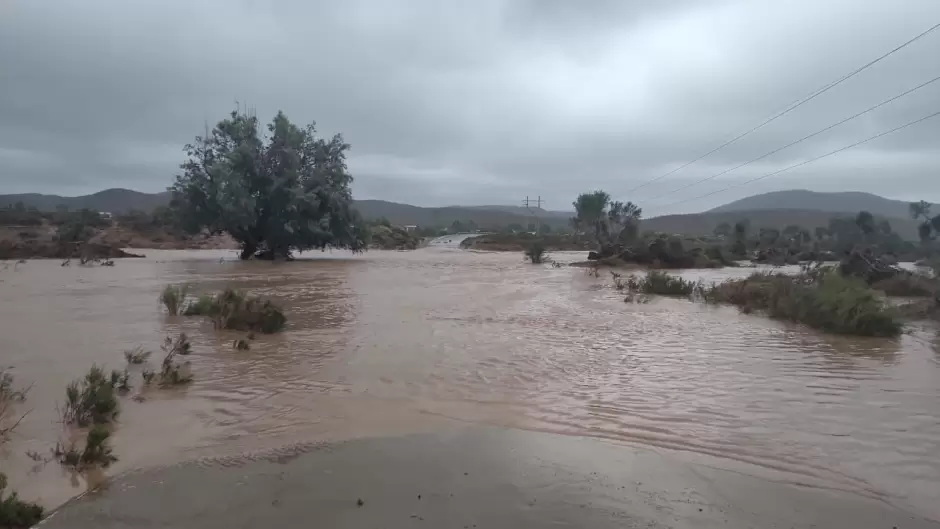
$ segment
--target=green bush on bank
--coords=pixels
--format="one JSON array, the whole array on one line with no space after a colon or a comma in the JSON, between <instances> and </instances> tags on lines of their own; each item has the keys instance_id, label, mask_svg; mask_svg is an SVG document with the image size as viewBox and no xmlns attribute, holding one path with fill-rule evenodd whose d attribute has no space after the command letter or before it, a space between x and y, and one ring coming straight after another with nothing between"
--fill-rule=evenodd
<instances>
[{"instance_id":1,"label":"green bush on bank","mask_svg":"<svg viewBox=\"0 0 940 529\"><path fill-rule=\"evenodd\" d=\"M624 284L629 291L645 294L653 294L667 296L680 296L689 297L695 292L697 284L695 282L671 275L663 271L657 270L650 270L644 277L630 276L625 283L621 283L617 277L617 282L618 290L622 288L619 286Z\"/></svg>"},{"instance_id":2,"label":"green bush on bank","mask_svg":"<svg viewBox=\"0 0 940 529\"><path fill-rule=\"evenodd\" d=\"M42 519L43 513L43 508L37 504L23 501L19 499L16 492L4 493L7 486L7 476L0 471L0 527L5 528L27 528L36 524Z\"/></svg>"},{"instance_id":3,"label":"green bush on bank","mask_svg":"<svg viewBox=\"0 0 940 529\"><path fill-rule=\"evenodd\" d=\"M865 336L897 336L902 331L902 324L896 311L885 305L878 295L861 280L845 277L834 271L825 271L814 276L803 274L795 276L757 273L747 278L727 281L701 290L702 298L709 302L734 304L747 312L760 310L772 318L801 323L827 332Z\"/></svg>"}]
</instances>

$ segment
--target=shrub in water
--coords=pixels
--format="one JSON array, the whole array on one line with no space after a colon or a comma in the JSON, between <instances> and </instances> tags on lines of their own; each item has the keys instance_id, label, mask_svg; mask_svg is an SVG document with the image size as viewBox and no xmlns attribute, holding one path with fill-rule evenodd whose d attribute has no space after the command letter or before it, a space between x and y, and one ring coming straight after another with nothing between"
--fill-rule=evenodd
<instances>
[{"instance_id":1,"label":"shrub in water","mask_svg":"<svg viewBox=\"0 0 940 529\"><path fill-rule=\"evenodd\" d=\"M281 330L286 322L286 318L280 308L272 302L248 295L244 292L232 289L227 289L213 296L204 296L189 305L185 311L185 315L204 315L211 318L216 328L249 331L259 331L265 333L273 333Z\"/></svg>"},{"instance_id":2,"label":"shrub in water","mask_svg":"<svg viewBox=\"0 0 940 529\"><path fill-rule=\"evenodd\" d=\"M533 264L542 264L546 257L546 250L543 244L539 241L535 241L524 252L525 257Z\"/></svg>"},{"instance_id":3,"label":"shrub in water","mask_svg":"<svg viewBox=\"0 0 940 529\"><path fill-rule=\"evenodd\" d=\"M188 285L167 285L161 293L158 300L165 306L169 314L174 316L180 314L188 291Z\"/></svg>"},{"instance_id":4,"label":"shrub in water","mask_svg":"<svg viewBox=\"0 0 940 529\"><path fill-rule=\"evenodd\" d=\"M142 364L153 354L149 351L145 351L139 346L132 350L125 351L123 353L128 364L132 364L137 365Z\"/></svg>"},{"instance_id":5,"label":"shrub in water","mask_svg":"<svg viewBox=\"0 0 940 529\"><path fill-rule=\"evenodd\" d=\"M5 437L16 428L29 412L19 413L14 414L13 409L16 404L25 400L28 389L18 390L14 389L14 376L0 367L0 444L7 438Z\"/></svg>"},{"instance_id":6,"label":"shrub in water","mask_svg":"<svg viewBox=\"0 0 940 529\"><path fill-rule=\"evenodd\" d=\"M117 372L113 373L110 377L106 376L103 369L93 365L84 378L71 382L66 389L66 401L62 419L69 424L75 424L82 427L92 424L104 424L112 422L118 415L119 409L115 386L119 385L121 374Z\"/></svg>"},{"instance_id":7,"label":"shrub in water","mask_svg":"<svg viewBox=\"0 0 940 529\"><path fill-rule=\"evenodd\" d=\"M15 491L5 495L7 484L6 474L0 473L0 527L5 528L28 528L36 524L42 519L43 513L43 508L35 503L31 503L20 500Z\"/></svg>"},{"instance_id":8,"label":"shrub in water","mask_svg":"<svg viewBox=\"0 0 940 529\"><path fill-rule=\"evenodd\" d=\"M645 277L638 278L634 275L627 279L626 285L629 290L646 294L652 294L668 296L690 296L696 291L696 283L677 276L673 276L665 272L656 270L650 270Z\"/></svg>"},{"instance_id":9,"label":"shrub in water","mask_svg":"<svg viewBox=\"0 0 940 529\"><path fill-rule=\"evenodd\" d=\"M92 466L107 467L118 459L113 455L113 451L108 442L111 434L104 426L96 425L87 432L84 448L80 451L73 445L67 449L57 446L55 454L59 462L64 465L74 467L80 470Z\"/></svg>"},{"instance_id":10,"label":"shrub in water","mask_svg":"<svg viewBox=\"0 0 940 529\"><path fill-rule=\"evenodd\" d=\"M187 316L209 316L214 304L214 300L213 296L207 295L203 295L188 304L183 314Z\"/></svg>"},{"instance_id":11,"label":"shrub in water","mask_svg":"<svg viewBox=\"0 0 940 529\"><path fill-rule=\"evenodd\" d=\"M172 385L186 384L192 381L192 377L188 372L188 362L184 364L180 364L177 360L177 356L188 356L191 352L191 345L186 334L182 332L175 340L168 336L161 347L165 354L161 367L160 378L160 384L165 386ZM144 375L145 384L149 384L154 375L150 372L149 379L146 373Z\"/></svg>"}]
</instances>

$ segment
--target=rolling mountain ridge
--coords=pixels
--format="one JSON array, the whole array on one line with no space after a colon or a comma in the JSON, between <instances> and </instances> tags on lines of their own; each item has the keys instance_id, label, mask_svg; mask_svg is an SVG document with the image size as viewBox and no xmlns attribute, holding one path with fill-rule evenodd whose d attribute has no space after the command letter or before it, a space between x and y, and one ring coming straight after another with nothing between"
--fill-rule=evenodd
<instances>
[{"instance_id":1,"label":"rolling mountain ridge","mask_svg":"<svg viewBox=\"0 0 940 529\"><path fill-rule=\"evenodd\" d=\"M803 210L854 213L864 210L878 216L889 218L909 218L909 202L889 199L873 194L861 192L817 192L806 190L787 190L766 193L741 199L710 210L706 213L724 213L738 211L773 210Z\"/></svg>"},{"instance_id":2,"label":"rolling mountain ridge","mask_svg":"<svg viewBox=\"0 0 940 529\"><path fill-rule=\"evenodd\" d=\"M702 213L668 215L644 219L641 230L646 230L693 235L708 235L722 222L733 223L744 218L749 219L754 230L763 227L779 229L791 224L796 224L811 230L818 226L826 226L832 216L855 215L859 210L866 210L878 217L887 219L899 234L910 240L917 240L916 223L908 216L908 203L861 192L822 193L805 190L791 190L767 193L744 198ZM455 221L463 223L474 222L481 228L504 227L510 224L529 225L535 218L522 206L502 205L422 207L379 200L356 200L355 205L366 219L384 217L397 225L448 226ZM124 189L109 189L94 194L76 197L35 194L0 195L0 207L19 202L50 212L61 204L73 210L84 208L119 213L131 210L149 211L158 206L167 204L170 197L168 192L150 194ZM567 226L573 212L549 211L537 210L542 223L556 228Z\"/></svg>"}]
</instances>

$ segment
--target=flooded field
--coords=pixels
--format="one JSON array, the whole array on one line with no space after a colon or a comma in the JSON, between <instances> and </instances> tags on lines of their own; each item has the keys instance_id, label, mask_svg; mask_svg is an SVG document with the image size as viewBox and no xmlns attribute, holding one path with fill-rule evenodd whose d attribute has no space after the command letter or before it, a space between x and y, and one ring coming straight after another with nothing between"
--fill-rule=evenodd
<instances>
[{"instance_id":1,"label":"flooded field","mask_svg":"<svg viewBox=\"0 0 940 529\"><path fill-rule=\"evenodd\" d=\"M47 453L63 435L56 410L68 381L82 375L92 363L124 369L122 351L139 345L157 351L164 336L184 330L194 339L193 383L183 389L143 391L144 403L125 398L113 445L120 460L108 474L187 461L279 449L313 441L434 430L443 418L606 439L687 454L703 454L751 472L806 485L846 490L940 519L940 345L935 328L919 327L894 340L835 337L724 308L656 297L649 304L626 304L608 277L590 278L583 269L527 265L518 254L477 253L437 246L412 252L316 253L292 263L236 262L232 251L149 251L147 259L119 261L114 268L60 267L57 261L34 261L0 272L0 365L11 368L20 384L34 384L24 408L32 410L0 454L0 467L23 496L54 506L83 491L87 484L53 464L31 462L25 451ZM206 320L165 316L156 298L165 284L186 282L202 293L233 285L274 299L285 307L289 322L284 333L258 338L250 351L233 351L234 333L217 333ZM713 281L749 274L748 269L690 271L683 276ZM558 261L578 261L583 255L558 253Z\"/></svg>"}]
</instances>

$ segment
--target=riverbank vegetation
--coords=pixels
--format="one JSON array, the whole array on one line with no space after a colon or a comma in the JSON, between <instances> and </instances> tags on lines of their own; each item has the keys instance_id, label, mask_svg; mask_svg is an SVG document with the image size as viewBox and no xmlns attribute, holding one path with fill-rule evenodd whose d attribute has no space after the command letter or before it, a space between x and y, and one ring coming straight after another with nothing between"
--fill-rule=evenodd
<instances>
[{"instance_id":1,"label":"riverbank vegetation","mask_svg":"<svg viewBox=\"0 0 940 529\"><path fill-rule=\"evenodd\" d=\"M44 510L40 505L30 502L26 502L20 499L15 491L7 492L7 476L0 471L0 528L11 528L18 529L31 527L39 522L42 518Z\"/></svg>"},{"instance_id":2,"label":"riverbank vegetation","mask_svg":"<svg viewBox=\"0 0 940 529\"><path fill-rule=\"evenodd\" d=\"M414 232L399 226L394 226L391 222L384 218L380 218L371 220L367 222L367 233L368 247L373 249L394 250L415 250L420 246L422 239Z\"/></svg>"},{"instance_id":3,"label":"riverbank vegetation","mask_svg":"<svg viewBox=\"0 0 940 529\"><path fill-rule=\"evenodd\" d=\"M196 232L204 229L214 233L228 233L241 247L241 258L290 259L293 252L327 248L347 248L358 252L366 246L366 231L364 223L353 206L350 185L353 177L347 172L346 153L350 147L339 134L328 140L317 136L314 124L299 128L280 111L268 126L268 137L261 136L259 119L252 114L233 111L229 117L221 121L205 136L198 136L186 148L188 159L181 165L182 171L171 189L173 196L171 205L187 231Z\"/></svg>"},{"instance_id":4,"label":"riverbank vegetation","mask_svg":"<svg viewBox=\"0 0 940 529\"><path fill-rule=\"evenodd\" d=\"M657 270L651 270L642 276L630 275L625 281L619 277L615 277L615 286L621 291L624 287L632 293L639 293L651 295L676 296L688 297L693 295L698 283Z\"/></svg>"},{"instance_id":5,"label":"riverbank vegetation","mask_svg":"<svg viewBox=\"0 0 940 529\"><path fill-rule=\"evenodd\" d=\"M747 277L729 280L709 286L656 270L649 271L643 276L631 275L624 278L621 274L612 273L615 289L629 292L626 301L634 300L637 294L686 297L693 301L734 305L744 313L759 312L772 318L804 324L831 333L867 336L893 337L901 333L904 319L931 318L940 315L940 299L937 295L939 279L901 271L897 275L870 285L865 276L854 275L841 266L828 266L819 263L804 266L800 273L793 275L769 272L756 272ZM909 297L924 296L927 300L896 305L886 301L885 295Z\"/></svg>"},{"instance_id":6,"label":"riverbank vegetation","mask_svg":"<svg viewBox=\"0 0 940 529\"><path fill-rule=\"evenodd\" d=\"M204 295L189 303L183 314L187 316L206 316L210 318L217 329L224 329L246 331L256 331L268 334L281 331L286 323L286 317L280 307L268 300L264 300L241 291L228 288L214 295Z\"/></svg>"},{"instance_id":7,"label":"riverbank vegetation","mask_svg":"<svg viewBox=\"0 0 940 529\"><path fill-rule=\"evenodd\" d=\"M599 190L579 195L573 204L576 215L570 220L577 233L592 240L595 249L588 253L587 259L606 266L641 265L653 268L714 268L737 265L727 251L717 244L707 244L702 241L669 234L641 233L642 209L631 202L614 201L608 193Z\"/></svg>"},{"instance_id":8,"label":"riverbank vegetation","mask_svg":"<svg viewBox=\"0 0 940 529\"><path fill-rule=\"evenodd\" d=\"M909 297L932 297L938 295L938 285L936 280L919 273L899 273L891 277L876 281L871 285L873 289L883 292L888 296Z\"/></svg>"},{"instance_id":9,"label":"riverbank vegetation","mask_svg":"<svg viewBox=\"0 0 940 529\"><path fill-rule=\"evenodd\" d=\"M863 254L890 265L902 260L913 261L940 253L937 242L937 234L940 229L940 215L930 216L930 204L925 202L911 203L911 217L920 220L920 242L906 240L893 230L889 221L877 218L867 211L860 211L855 216L837 215L832 217L827 227L818 226L812 231L795 224L782 227L753 227L746 217L732 224L725 221L716 227L712 237L688 237L681 234L642 232L642 209L630 202L615 201L604 190L580 194L573 204L576 214L571 223L578 236L589 238L594 246L587 259L608 266L637 265L660 269L703 268L734 266L741 260L777 265L794 264L813 261L837 261L853 254Z\"/></svg>"},{"instance_id":10,"label":"riverbank vegetation","mask_svg":"<svg viewBox=\"0 0 940 529\"><path fill-rule=\"evenodd\" d=\"M772 318L801 323L827 332L865 336L896 336L902 331L902 324L899 313L887 305L863 280L843 276L837 270L825 269L792 276L781 274L756 273L746 278L731 280L702 289L701 294L703 299L712 303L725 303L737 306L746 312L760 311Z\"/></svg>"}]
</instances>

